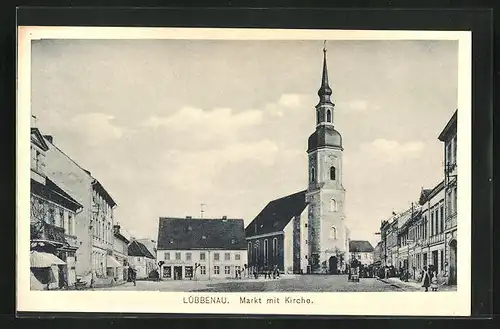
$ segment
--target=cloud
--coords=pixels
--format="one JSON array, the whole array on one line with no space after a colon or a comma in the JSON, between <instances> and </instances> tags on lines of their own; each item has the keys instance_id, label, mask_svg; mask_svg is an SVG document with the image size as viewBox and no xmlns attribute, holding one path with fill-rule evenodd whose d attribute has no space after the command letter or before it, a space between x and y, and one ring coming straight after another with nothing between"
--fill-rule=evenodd
<instances>
[{"instance_id":1,"label":"cloud","mask_svg":"<svg viewBox=\"0 0 500 329\"><path fill-rule=\"evenodd\" d=\"M227 136L235 133L240 129L244 127L248 127L260 124L262 121L262 112L258 110L249 110L236 113L230 108L217 108L211 111L207 111L203 109L188 106L182 108L170 116L162 117L156 116L152 116L143 123L142 126L156 128L161 126L165 127L174 132L186 131L200 135L205 138L209 136Z\"/></svg>"},{"instance_id":2,"label":"cloud","mask_svg":"<svg viewBox=\"0 0 500 329\"><path fill-rule=\"evenodd\" d=\"M306 100L310 97L309 95L297 94L292 93L290 94L282 94L278 100L274 102L269 103L265 105L265 112L270 114L273 117L283 117L287 111L299 108L304 105Z\"/></svg>"},{"instance_id":3,"label":"cloud","mask_svg":"<svg viewBox=\"0 0 500 329\"><path fill-rule=\"evenodd\" d=\"M268 140L263 140L252 143L234 143L219 149L210 149L193 152L167 151L164 156L165 167L170 169L163 171L163 178L166 183L187 191L196 189L198 191L209 189L215 185L214 179L220 174L224 172L238 173L237 166L243 162L250 162L256 166L269 166L273 165L279 152L279 148L275 142Z\"/></svg>"},{"instance_id":4,"label":"cloud","mask_svg":"<svg viewBox=\"0 0 500 329\"><path fill-rule=\"evenodd\" d=\"M365 143L361 145L361 151L379 159L380 160L388 162L398 162L404 159L409 158L413 158L419 155L422 150L424 149L425 145L422 141L413 141L405 143L401 143L397 141L391 140L381 139L377 139L370 143Z\"/></svg>"}]
</instances>

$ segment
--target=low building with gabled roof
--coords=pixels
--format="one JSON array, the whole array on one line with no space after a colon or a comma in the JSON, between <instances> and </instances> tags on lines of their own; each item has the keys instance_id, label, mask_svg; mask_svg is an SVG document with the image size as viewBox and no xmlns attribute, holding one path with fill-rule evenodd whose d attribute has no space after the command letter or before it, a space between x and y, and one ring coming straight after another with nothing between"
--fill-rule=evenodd
<instances>
[{"instance_id":1,"label":"low building with gabled roof","mask_svg":"<svg viewBox=\"0 0 500 329\"><path fill-rule=\"evenodd\" d=\"M369 241L363 240L350 240L349 243L349 253L352 259L356 259L362 264L366 266L374 263L374 248Z\"/></svg>"},{"instance_id":2,"label":"low building with gabled roof","mask_svg":"<svg viewBox=\"0 0 500 329\"><path fill-rule=\"evenodd\" d=\"M144 244L140 242L133 238L128 247L128 260L129 266L136 270L136 279L142 279L147 278L153 270L157 268L156 258L148 249Z\"/></svg>"},{"instance_id":3,"label":"low building with gabled roof","mask_svg":"<svg viewBox=\"0 0 500 329\"><path fill-rule=\"evenodd\" d=\"M182 218L160 217L157 244L157 259L159 263L163 262L159 273L163 279L205 279L234 277L245 269L247 260L244 225L243 219L229 219L225 217L216 219L205 219L188 217Z\"/></svg>"}]
</instances>

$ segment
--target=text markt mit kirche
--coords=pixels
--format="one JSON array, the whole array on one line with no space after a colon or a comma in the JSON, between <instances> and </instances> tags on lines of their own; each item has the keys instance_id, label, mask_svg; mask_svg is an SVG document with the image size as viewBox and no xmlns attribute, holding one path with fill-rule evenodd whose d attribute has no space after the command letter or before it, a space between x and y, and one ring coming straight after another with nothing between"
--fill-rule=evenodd
<instances>
[{"instance_id":1,"label":"text markt mit kirche","mask_svg":"<svg viewBox=\"0 0 500 329\"><path fill-rule=\"evenodd\" d=\"M313 302L310 298L298 297L294 296L276 297L262 297L258 296L248 297L244 297L240 296L238 300L240 304L300 304L313 304ZM183 304L230 304L232 300L227 297L196 296L191 296L187 297L183 297Z\"/></svg>"}]
</instances>

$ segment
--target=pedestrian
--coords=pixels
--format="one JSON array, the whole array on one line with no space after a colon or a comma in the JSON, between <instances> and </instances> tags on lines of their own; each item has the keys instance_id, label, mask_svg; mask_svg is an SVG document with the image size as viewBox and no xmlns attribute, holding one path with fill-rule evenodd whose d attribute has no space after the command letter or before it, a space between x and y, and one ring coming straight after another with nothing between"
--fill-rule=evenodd
<instances>
[{"instance_id":1,"label":"pedestrian","mask_svg":"<svg viewBox=\"0 0 500 329\"><path fill-rule=\"evenodd\" d=\"M427 266L425 266L423 267L422 276L422 287L426 288L425 289L425 292L427 292L430 285L430 279L431 281L430 275L427 269Z\"/></svg>"},{"instance_id":2,"label":"pedestrian","mask_svg":"<svg viewBox=\"0 0 500 329\"><path fill-rule=\"evenodd\" d=\"M436 291L438 290L438 286L437 273L438 272L434 271L432 273L431 285L431 289L432 291Z\"/></svg>"}]
</instances>

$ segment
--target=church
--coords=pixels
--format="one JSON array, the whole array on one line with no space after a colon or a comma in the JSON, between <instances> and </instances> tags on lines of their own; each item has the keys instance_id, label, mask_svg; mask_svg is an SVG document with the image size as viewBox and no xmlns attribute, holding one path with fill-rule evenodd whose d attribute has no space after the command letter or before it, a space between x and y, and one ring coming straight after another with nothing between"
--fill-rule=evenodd
<instances>
[{"instance_id":1,"label":"church","mask_svg":"<svg viewBox=\"0 0 500 329\"><path fill-rule=\"evenodd\" d=\"M327 51L323 48L323 65L321 85L318 91L319 101L315 107L316 115L316 126L307 143L308 168L308 180L307 189L269 202L265 207L246 228L246 235L248 254L248 266L258 271L277 268L283 273L335 274L345 270L346 263L349 258L349 231L346 225L345 212L345 190L342 183L343 170L342 159L343 153L342 136L334 127L334 109L335 105L331 99L332 91L329 85L327 66Z\"/></svg>"}]
</instances>

